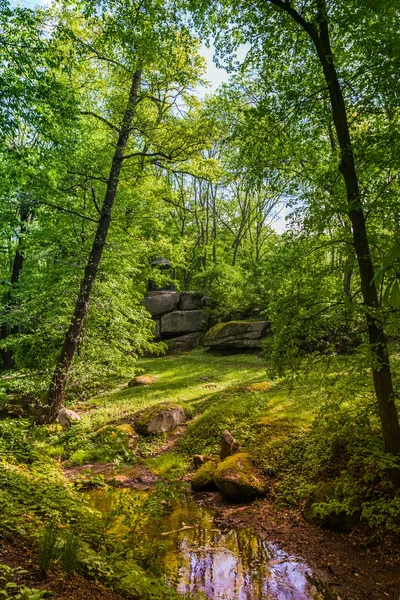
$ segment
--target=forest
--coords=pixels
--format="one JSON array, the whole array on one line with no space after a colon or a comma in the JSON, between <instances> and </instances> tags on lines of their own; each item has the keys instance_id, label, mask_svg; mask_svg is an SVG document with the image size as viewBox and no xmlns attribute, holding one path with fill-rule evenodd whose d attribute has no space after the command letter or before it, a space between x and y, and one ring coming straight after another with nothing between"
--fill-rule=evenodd
<instances>
[{"instance_id":1,"label":"forest","mask_svg":"<svg viewBox=\"0 0 400 600\"><path fill-rule=\"evenodd\" d=\"M341 600L400 598L400 0L218 0L55 0L35 5L34 0L0 1L0 597L33 600L50 597L62 600L122 599ZM225 78L223 82L208 81L206 51Z\"/></svg>"}]
</instances>

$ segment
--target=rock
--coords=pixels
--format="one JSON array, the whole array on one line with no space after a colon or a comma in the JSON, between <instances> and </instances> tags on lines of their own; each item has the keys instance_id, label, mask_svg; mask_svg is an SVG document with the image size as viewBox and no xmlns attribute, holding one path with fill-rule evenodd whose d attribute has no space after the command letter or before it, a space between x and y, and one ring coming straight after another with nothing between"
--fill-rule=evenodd
<instances>
[{"instance_id":1,"label":"rock","mask_svg":"<svg viewBox=\"0 0 400 600\"><path fill-rule=\"evenodd\" d=\"M135 420L135 430L144 435L159 434L173 431L180 423L184 422L186 416L183 408L177 404L167 403L163 403L148 408L136 415Z\"/></svg>"},{"instance_id":2,"label":"rock","mask_svg":"<svg viewBox=\"0 0 400 600\"><path fill-rule=\"evenodd\" d=\"M193 467L196 469L197 469L203 465L204 463L204 456L202 455L194 455L192 458Z\"/></svg>"},{"instance_id":3,"label":"rock","mask_svg":"<svg viewBox=\"0 0 400 600\"><path fill-rule=\"evenodd\" d=\"M197 347L200 343L203 336L204 335L201 332L188 334L174 338L170 339L166 342L168 347L168 353L189 351Z\"/></svg>"},{"instance_id":4,"label":"rock","mask_svg":"<svg viewBox=\"0 0 400 600\"><path fill-rule=\"evenodd\" d=\"M265 336L269 325L266 321L251 322L245 321L232 321L225 323L221 323L215 326L207 332L204 341L205 345L209 346L213 349L219 349L240 348L244 349L251 348L260 348L262 340Z\"/></svg>"},{"instance_id":5,"label":"rock","mask_svg":"<svg viewBox=\"0 0 400 600\"><path fill-rule=\"evenodd\" d=\"M357 525L360 520L361 512L356 510L353 514L348 514L344 511L337 512L332 508L324 511L324 516L318 515L318 504L325 504L334 499L336 495L335 484L331 482L322 484L318 490L309 498L303 510L303 518L309 523L319 526L323 528L341 533L345 533L350 531Z\"/></svg>"},{"instance_id":6,"label":"rock","mask_svg":"<svg viewBox=\"0 0 400 600\"><path fill-rule=\"evenodd\" d=\"M199 468L193 476L191 482L191 486L194 491L211 491L217 489L216 482L215 484L214 478L215 470L216 472L217 463L213 461L208 461Z\"/></svg>"},{"instance_id":7,"label":"rock","mask_svg":"<svg viewBox=\"0 0 400 600\"><path fill-rule=\"evenodd\" d=\"M228 457L238 452L239 448L239 444L238 443L228 430L224 430L221 434L221 446L220 455L221 461Z\"/></svg>"},{"instance_id":8,"label":"rock","mask_svg":"<svg viewBox=\"0 0 400 600\"><path fill-rule=\"evenodd\" d=\"M147 375L142 375L134 377L128 384L128 387L148 386L153 384L157 381L157 377L152 375L146 374Z\"/></svg>"},{"instance_id":9,"label":"rock","mask_svg":"<svg viewBox=\"0 0 400 600\"><path fill-rule=\"evenodd\" d=\"M184 311L187 310L193 310L197 309L202 308L203 304L203 299L202 295L192 292L187 292L185 293L181 293L178 305L178 310Z\"/></svg>"},{"instance_id":10,"label":"rock","mask_svg":"<svg viewBox=\"0 0 400 600\"><path fill-rule=\"evenodd\" d=\"M161 317L161 336L168 335L168 336L188 333L192 333L195 331L201 331L207 328L207 321L202 310L177 310Z\"/></svg>"},{"instance_id":11,"label":"rock","mask_svg":"<svg viewBox=\"0 0 400 600\"><path fill-rule=\"evenodd\" d=\"M151 292L144 298L144 303L146 310L150 313L152 317L158 317L166 313L168 313L176 309L179 301L180 295L178 292L172 292L168 291L166 292Z\"/></svg>"},{"instance_id":12,"label":"rock","mask_svg":"<svg viewBox=\"0 0 400 600\"><path fill-rule=\"evenodd\" d=\"M124 424L119 425L114 429L117 433L125 438L127 447L131 449L136 448L138 440L138 436L132 426L129 424L124 423Z\"/></svg>"},{"instance_id":13,"label":"rock","mask_svg":"<svg viewBox=\"0 0 400 600\"><path fill-rule=\"evenodd\" d=\"M165 335L169 336L188 333L197 332L207 329L207 320L202 310L187 310L185 311L176 311L165 314L161 317L161 336Z\"/></svg>"},{"instance_id":14,"label":"rock","mask_svg":"<svg viewBox=\"0 0 400 600\"><path fill-rule=\"evenodd\" d=\"M244 502L251 501L266 494L266 486L264 481L251 462L249 455L246 453L239 453L227 458L218 465L214 475L214 480L219 490L224 494L234 500Z\"/></svg>"},{"instance_id":15,"label":"rock","mask_svg":"<svg viewBox=\"0 0 400 600\"><path fill-rule=\"evenodd\" d=\"M130 424L125 423L116 426L114 425L107 425L103 427L96 432L97 435L101 435L106 437L110 437L115 439L118 438L122 439L126 448L132 450L136 448L138 440L138 436L133 428Z\"/></svg>"},{"instance_id":16,"label":"rock","mask_svg":"<svg viewBox=\"0 0 400 600\"><path fill-rule=\"evenodd\" d=\"M71 410L65 408L61 408L58 413L57 415L57 419L62 426L65 427L69 427L73 424L78 422L81 420L79 415L75 412Z\"/></svg>"}]
</instances>

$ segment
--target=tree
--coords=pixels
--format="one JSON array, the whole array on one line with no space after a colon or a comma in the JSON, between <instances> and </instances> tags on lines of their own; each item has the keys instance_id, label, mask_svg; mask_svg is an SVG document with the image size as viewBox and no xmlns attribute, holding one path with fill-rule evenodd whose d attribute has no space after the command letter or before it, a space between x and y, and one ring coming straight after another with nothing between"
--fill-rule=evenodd
<instances>
[{"instance_id":1,"label":"tree","mask_svg":"<svg viewBox=\"0 0 400 600\"><path fill-rule=\"evenodd\" d=\"M125 164L129 169L132 159L136 160L136 177L146 163L146 159L182 160L189 151L196 151L202 142L197 135L187 136L187 132L178 133L177 121L171 112L180 97L185 101L185 91L199 72L200 63L193 57L192 40L188 33L175 27L168 7L156 0L144 3L139 7L127 2L121 2L104 7L100 14L93 9L90 33L85 32L86 39L82 39L72 28L68 34L80 48L100 62L104 61L114 80L114 94L118 88L118 97L109 97L104 111L104 100L97 101L97 109L83 110L82 114L92 117L106 126L116 140L109 173L103 180L106 188L102 205L98 207L99 219L92 246L82 279L72 318L54 372L42 417L48 423L55 418L62 402L68 377L80 338L92 291L106 243L122 171ZM126 88L127 78L130 82L125 108L120 112L120 90ZM147 121L152 134L148 133L143 125ZM138 106L141 112L142 122L137 116ZM113 57L116 53L119 57L117 62ZM156 97L159 90L161 97ZM137 148L140 142L142 149Z\"/></svg>"},{"instance_id":2,"label":"tree","mask_svg":"<svg viewBox=\"0 0 400 600\"><path fill-rule=\"evenodd\" d=\"M353 60L366 61L367 53L361 42L357 45L351 30L341 31L341 24L350 20L348 2L344 16L344 3L334 1L328 5L325 0L302 3L290 0L264 0L255 4L243 3L241 11L237 17L233 15L233 5L227 1L219 5L220 19L213 20L228 30L231 46L244 41L253 45L249 55L259 69L274 70L273 90L269 90L277 110L287 117L288 107L276 100L282 90L292 101L303 85L303 98L299 104L316 97L327 89L334 130L332 154L338 155L340 173L344 183L347 203L346 211L351 225L354 249L357 259L371 355L374 387L379 409L385 446L387 451L396 455L400 453L400 428L396 408L389 358L377 293L364 209L356 167L349 113L343 91L344 76L339 77L336 65L336 56L332 49L332 28L334 42L343 64L350 60L349 54L353 54ZM358 34L361 22L366 29L374 30L379 8L365 2L356 17ZM392 39L395 7L391 7L387 15L388 33L379 30L379 36ZM316 72L315 54L322 70L325 87L317 88L319 75L312 79ZM378 55L380 51L374 48L375 56L383 65L383 69L390 70L390 57ZM279 75L278 70L283 67L278 56L279 51L292 64ZM301 78L300 51L309 70L303 82ZM294 87L290 89L281 79L285 73L294 81ZM273 54L278 61L267 66L265 53ZM217 33L217 42L221 48L226 39L219 29ZM304 101L304 88L306 84L315 88ZM300 28L314 48L314 54L303 35L299 37L296 29ZM359 69L361 76L371 67L363 63ZM340 35L345 36L347 47L340 47ZM242 28L236 28L236 40L231 31L239 21ZM355 5L350 8L356 13Z\"/></svg>"}]
</instances>

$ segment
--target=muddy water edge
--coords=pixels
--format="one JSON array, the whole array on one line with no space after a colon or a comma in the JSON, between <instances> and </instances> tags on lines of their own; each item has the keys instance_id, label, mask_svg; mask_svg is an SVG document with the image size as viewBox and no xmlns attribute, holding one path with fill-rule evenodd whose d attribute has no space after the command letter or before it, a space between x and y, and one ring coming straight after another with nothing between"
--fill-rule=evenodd
<instances>
[{"instance_id":1,"label":"muddy water edge","mask_svg":"<svg viewBox=\"0 0 400 600\"><path fill-rule=\"evenodd\" d=\"M322 581L301 558L290 555L278 546L251 529L238 526L222 527L217 525L214 508L189 496L173 501L171 508L156 525L157 533L149 529L148 536L144 535L143 544L154 544L153 548L167 580L186 598L204 598L212 600L340 600L338 593L331 587ZM106 514L121 495L144 495L131 489L115 489L111 495L106 495L100 488L88 494L93 507Z\"/></svg>"}]
</instances>

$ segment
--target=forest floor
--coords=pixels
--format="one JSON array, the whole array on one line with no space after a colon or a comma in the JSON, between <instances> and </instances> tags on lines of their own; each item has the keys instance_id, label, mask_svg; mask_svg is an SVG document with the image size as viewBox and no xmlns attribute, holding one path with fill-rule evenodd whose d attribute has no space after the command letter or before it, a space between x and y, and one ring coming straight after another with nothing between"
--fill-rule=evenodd
<instances>
[{"instance_id":1,"label":"forest floor","mask_svg":"<svg viewBox=\"0 0 400 600\"><path fill-rule=\"evenodd\" d=\"M26 538L11 536L0 539L0 562L14 568L24 569L27 573L18 577L18 582L35 589L42 590L51 590L57 600L106 600L125 600L127 596L115 593L100 584L85 578L76 573L72 575L64 572L59 565L54 565L46 574L42 574L37 567L37 555L32 545Z\"/></svg>"},{"instance_id":2,"label":"forest floor","mask_svg":"<svg viewBox=\"0 0 400 600\"><path fill-rule=\"evenodd\" d=\"M196 454L214 454L218 449L220 431L226 427L231 430L245 449L251 449L254 439L252 428L262 426L267 437L276 436L284 443L286 433L308 429L324 400L320 384L324 376L322 369L312 369L293 385L276 379L270 386L264 361L253 354L229 356L207 354L201 351L139 361L139 366L144 372L157 376L155 385L136 388L121 388L92 400L86 419L104 422L114 418L119 421L130 418L133 410L160 402L177 402L183 405L189 414L197 414L188 432L184 427L171 438L144 444L141 449L149 457L144 461L147 468L162 472L177 460L180 452ZM216 493L194 494L202 502L213 506L216 511L217 524L223 527L250 527L287 551L304 558L323 580L333 585L343 599L376 600L383 598L398 600L400 593L400 570L399 549L394 538L389 535L378 545L371 543L371 531L363 527L356 528L351 534L340 534L320 529L305 522L299 510L280 509L268 498L249 505L232 504ZM339 359L336 371L346 372L346 365ZM77 466L69 468L69 475L79 472L82 467ZM141 476L135 478L140 486ZM73 408L80 409L79 403ZM78 455L79 461L85 458Z\"/></svg>"},{"instance_id":3,"label":"forest floor","mask_svg":"<svg viewBox=\"0 0 400 600\"><path fill-rule=\"evenodd\" d=\"M56 425L48 426L46 442L40 441L40 448L56 459L61 477L63 472L70 482L83 481L77 489L85 490L111 478L115 486L143 491L152 490L157 482L162 484L168 495L168 486L190 481L192 471L191 458L194 454L215 455L219 450L221 431L226 428L236 437L242 449L250 452L255 462L267 472L270 449L285 447L291 435L300 436L310 431L314 419L326 401L326 378L340 382L347 390L352 372L344 358L333 358L328 376L325 364L312 363L297 379L271 378L264 360L252 354L228 356L216 355L197 350L190 353L142 359L137 364L137 372L154 375L157 379L153 385L128 387L126 383L111 391L71 405L81 416L80 424L63 433ZM334 588L342 600L400 600L400 550L397 537L380 531L377 535L363 523L347 535L324 530L306 523L302 517L302 500L290 493L290 485L279 489L275 486L279 478L271 476L268 497L250 504L235 504L224 499L219 492L192 494L200 505L212 507L215 514L215 525L222 530L249 528L290 554L302 558L320 579ZM38 571L36 551L33 543L18 535L2 535L0 539L0 563L27 568L28 574L22 576L22 582L34 587L53 591L59 600L82 600L134 598L134 594L117 594L79 575L66 575L56 561L45 577ZM127 460L118 455L121 446L113 446L118 440L110 440L110 446L96 434L105 424L134 423L135 412L162 402L174 402L184 406L189 421L169 435L150 438L140 437L136 456Z\"/></svg>"}]
</instances>

